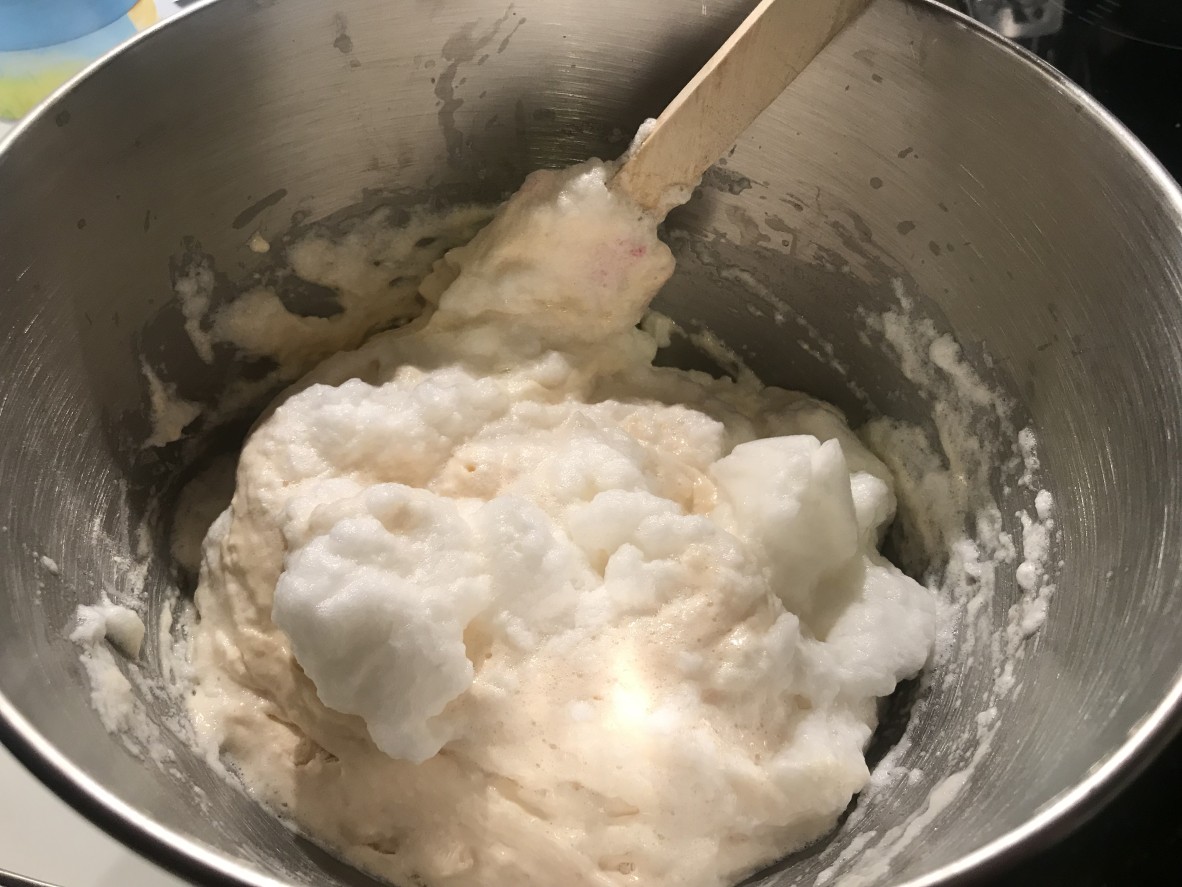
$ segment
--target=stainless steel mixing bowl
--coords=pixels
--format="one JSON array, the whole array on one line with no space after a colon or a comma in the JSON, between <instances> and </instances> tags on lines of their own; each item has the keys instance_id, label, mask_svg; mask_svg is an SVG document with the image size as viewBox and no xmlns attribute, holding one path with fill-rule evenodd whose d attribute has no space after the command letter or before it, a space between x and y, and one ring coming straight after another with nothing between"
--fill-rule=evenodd
<instances>
[{"instance_id":1,"label":"stainless steel mixing bowl","mask_svg":"<svg viewBox=\"0 0 1182 887\"><path fill-rule=\"evenodd\" d=\"M1175 469L1182 411L1182 195L1145 150L1095 104L1052 71L945 9L923 0L878 0L742 138L693 203L669 222L682 265L662 304L677 319L710 327L766 377L868 411L921 418L926 406L873 341L858 335L858 317L895 307L900 286L957 338L980 372L1006 387L1041 437L1044 475L1057 500L1063 563L1047 624L1015 665L1016 688L1000 703L997 731L965 787L943 810L926 807L929 791L965 765L955 738L974 726L979 704L934 688L912 714L912 744L900 761L913 775L830 840L759 884L808 884L844 854L855 872L841 883L929 885L980 874L1081 820L1169 738L1179 713L1182 503ZM0 476L5 480L0 536L0 731L11 750L62 796L129 845L203 884L358 884L364 880L280 826L164 730L173 760L161 768L131 755L97 718L68 630L75 605L133 577L128 557L146 554L154 622L169 578L165 522L151 520L152 495L197 449L146 449L144 360L166 368L166 381L188 400L211 400L232 369L209 367L195 356L170 286L170 270L196 249L216 263L226 287L245 279L266 260L246 248L256 230L277 243L287 229L360 205L500 197L533 168L618 153L636 124L659 109L746 13L750 0L624 2L563 0L220 0L165 24L99 64L21 126L0 149ZM849 849L918 813L917 839L876 870ZM783 292L799 315L775 324L764 293ZM1016 591L1002 583L993 608L1003 614ZM719 273L719 260L742 264L751 278ZM849 373L843 375L816 342L827 342ZM144 670L154 671L156 639L151 631ZM147 538L128 532L149 515ZM1017 493L998 487L1004 511Z\"/></svg>"}]
</instances>

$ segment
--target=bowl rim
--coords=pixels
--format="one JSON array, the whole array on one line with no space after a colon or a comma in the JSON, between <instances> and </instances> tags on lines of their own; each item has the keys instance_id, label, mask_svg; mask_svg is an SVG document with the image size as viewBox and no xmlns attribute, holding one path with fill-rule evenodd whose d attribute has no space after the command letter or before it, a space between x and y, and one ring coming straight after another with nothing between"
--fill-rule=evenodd
<instances>
[{"instance_id":1,"label":"bowl rim","mask_svg":"<svg viewBox=\"0 0 1182 887\"><path fill-rule=\"evenodd\" d=\"M213 887L290 887L290 883L259 872L155 821L109 791L59 751L0 693L0 742L49 789L102 830L145 858L192 882ZM953 887L979 881L1002 871L1082 826L1127 786L1182 730L1182 671L1164 697L1105 759L1099 760L1077 785L1057 796L1035 815L976 849L928 873L900 883L895 887ZM1121 121L1059 70L966 14L937 0L890 0L922 9L924 13L967 29L1043 79L1111 135L1173 212L1182 241L1182 189L1160 162ZM0 139L0 162L27 131L56 112L56 107L89 77L158 32L180 26L184 20L217 4L222 0L200 0L144 30L92 62L50 94Z\"/></svg>"}]
</instances>

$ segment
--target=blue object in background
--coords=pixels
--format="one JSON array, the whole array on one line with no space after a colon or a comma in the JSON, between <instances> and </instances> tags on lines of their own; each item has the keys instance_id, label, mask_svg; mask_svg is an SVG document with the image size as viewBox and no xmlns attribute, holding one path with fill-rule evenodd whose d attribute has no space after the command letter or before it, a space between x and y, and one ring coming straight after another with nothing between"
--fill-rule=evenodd
<instances>
[{"instance_id":1,"label":"blue object in background","mask_svg":"<svg viewBox=\"0 0 1182 887\"><path fill-rule=\"evenodd\" d=\"M135 4L135 0L0 0L0 52L33 49L63 43L99 30L125 15Z\"/></svg>"},{"instance_id":2,"label":"blue object in background","mask_svg":"<svg viewBox=\"0 0 1182 887\"><path fill-rule=\"evenodd\" d=\"M137 33L179 10L175 0L0 0L0 136L8 127L5 123L18 120L54 90L90 63Z\"/></svg>"}]
</instances>

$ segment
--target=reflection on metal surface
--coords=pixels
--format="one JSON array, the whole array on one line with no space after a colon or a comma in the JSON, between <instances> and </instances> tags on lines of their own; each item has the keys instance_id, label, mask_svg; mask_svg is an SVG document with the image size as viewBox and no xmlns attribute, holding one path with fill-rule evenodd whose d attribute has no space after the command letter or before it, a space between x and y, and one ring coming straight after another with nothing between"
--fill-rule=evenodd
<instances>
[{"instance_id":1,"label":"reflection on metal surface","mask_svg":"<svg viewBox=\"0 0 1182 887\"><path fill-rule=\"evenodd\" d=\"M1061 0L964 0L970 15L1007 38L1018 40L1050 35L1059 32L1063 22L1063 9Z\"/></svg>"},{"instance_id":2,"label":"reflection on metal surface","mask_svg":"<svg viewBox=\"0 0 1182 887\"><path fill-rule=\"evenodd\" d=\"M1063 31L1066 24L1074 23L1083 30L1106 35L1119 40L1132 40L1152 46L1182 49L1182 4L1174 0L945 0L950 4L1005 36L1018 41L1029 41L1041 37L1051 37Z\"/></svg>"},{"instance_id":3,"label":"reflection on metal surface","mask_svg":"<svg viewBox=\"0 0 1182 887\"><path fill-rule=\"evenodd\" d=\"M1054 65L1099 100L1141 138L1176 177L1182 179L1182 102L1178 88L1182 81L1182 2L1175 0L975 0L960 0L960 8Z\"/></svg>"},{"instance_id":4,"label":"reflection on metal surface","mask_svg":"<svg viewBox=\"0 0 1182 887\"><path fill-rule=\"evenodd\" d=\"M55 886L46 882L25 877L9 871L0 870L0 887L53 887Z\"/></svg>"},{"instance_id":5,"label":"reflection on metal surface","mask_svg":"<svg viewBox=\"0 0 1182 887\"><path fill-rule=\"evenodd\" d=\"M1065 8L1067 15L1077 17L1084 25L1117 37L1169 48L1182 49L1182 4L1174 0L1058 0Z\"/></svg>"}]
</instances>

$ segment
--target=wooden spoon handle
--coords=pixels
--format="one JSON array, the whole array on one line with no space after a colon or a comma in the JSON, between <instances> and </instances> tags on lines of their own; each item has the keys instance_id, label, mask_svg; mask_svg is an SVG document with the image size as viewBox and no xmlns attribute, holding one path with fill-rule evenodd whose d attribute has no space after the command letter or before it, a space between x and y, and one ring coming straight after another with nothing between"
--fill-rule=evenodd
<instances>
[{"instance_id":1,"label":"wooden spoon handle","mask_svg":"<svg viewBox=\"0 0 1182 887\"><path fill-rule=\"evenodd\" d=\"M754 119L799 75L832 38L867 7L871 0L762 0L742 24L659 116L653 129L617 172L611 184L648 210L667 211L669 190L693 188L707 169L728 150Z\"/></svg>"}]
</instances>

